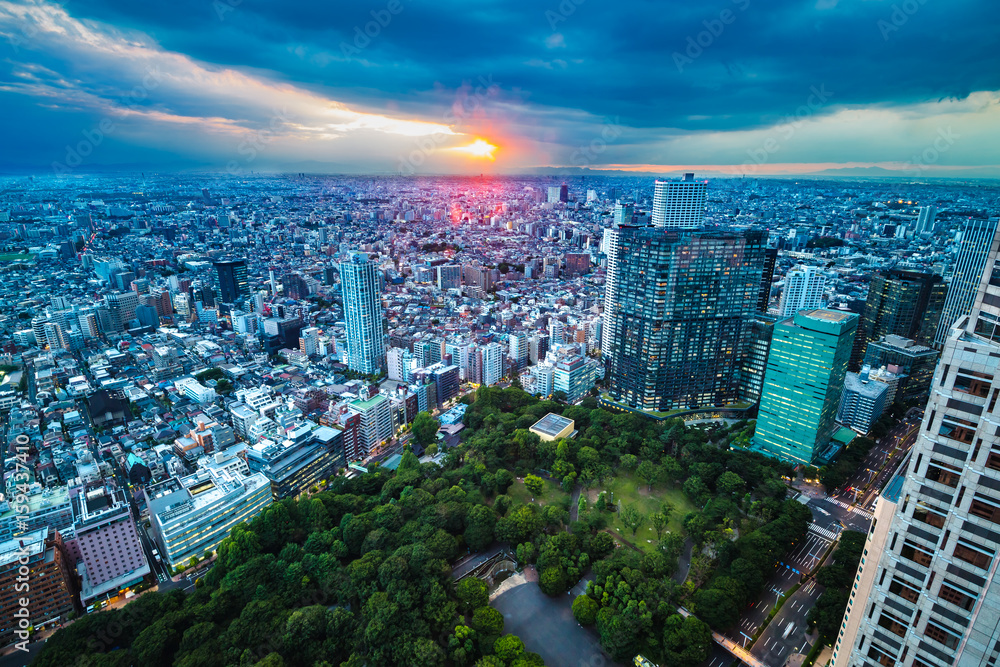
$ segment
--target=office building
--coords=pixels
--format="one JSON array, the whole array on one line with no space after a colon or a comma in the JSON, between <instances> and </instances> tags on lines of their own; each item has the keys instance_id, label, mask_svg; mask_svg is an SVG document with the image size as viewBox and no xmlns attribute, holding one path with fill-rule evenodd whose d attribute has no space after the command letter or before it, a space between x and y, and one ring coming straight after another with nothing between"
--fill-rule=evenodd
<instances>
[{"instance_id":1,"label":"office building","mask_svg":"<svg viewBox=\"0 0 1000 667\"><path fill-rule=\"evenodd\" d=\"M567 253L564 258L565 260L567 277L573 277L585 275L590 272L591 256L589 253Z\"/></svg>"},{"instance_id":2,"label":"office building","mask_svg":"<svg viewBox=\"0 0 1000 667\"><path fill-rule=\"evenodd\" d=\"M888 335L879 340L869 343L862 365L874 368L887 368L901 377L896 397L903 402L925 401L929 393L939 353L926 346L918 345L915 341L900 336Z\"/></svg>"},{"instance_id":3,"label":"office building","mask_svg":"<svg viewBox=\"0 0 1000 667\"><path fill-rule=\"evenodd\" d=\"M461 289L462 269L461 265L441 265L436 267L437 273L436 280L438 289L442 290L457 289Z\"/></svg>"},{"instance_id":4,"label":"office building","mask_svg":"<svg viewBox=\"0 0 1000 667\"><path fill-rule=\"evenodd\" d=\"M970 315L961 318L942 349L941 361L917 437L907 459L876 501L874 519L833 653L834 667L897 665L935 667L995 664L1000 648L1000 628L997 611L1000 606L1000 588L995 585L1000 545L1000 434L997 429L1000 388L1000 304L1000 279L994 278L1000 256L1000 235L995 237Z\"/></svg>"},{"instance_id":5,"label":"office building","mask_svg":"<svg viewBox=\"0 0 1000 667\"><path fill-rule=\"evenodd\" d=\"M246 450L246 462L251 473L261 473L270 481L273 499L277 500L295 496L335 474L338 468L346 466L343 445L343 431L325 426L316 427L311 423L301 423L286 432L284 441L265 439Z\"/></svg>"},{"instance_id":6,"label":"office building","mask_svg":"<svg viewBox=\"0 0 1000 667\"><path fill-rule=\"evenodd\" d=\"M150 571L130 509L122 490L98 482L70 489L74 521L73 538L67 540L68 551L78 556L76 568L81 580L80 600L85 607L93 602L115 597L126 590L139 584Z\"/></svg>"},{"instance_id":7,"label":"office building","mask_svg":"<svg viewBox=\"0 0 1000 667\"><path fill-rule=\"evenodd\" d=\"M633 224L634 208L633 204L624 204L620 202L617 202L613 210L613 224L616 226L624 224L629 225ZM609 230L605 229L605 239L607 234Z\"/></svg>"},{"instance_id":8,"label":"office building","mask_svg":"<svg viewBox=\"0 0 1000 667\"><path fill-rule=\"evenodd\" d=\"M58 531L64 535L72 535L73 517L72 509L67 488L63 485L48 489L43 489L40 484L33 484L25 495L17 511L7 503L0 507L7 507L0 514L0 542L4 542L18 536L44 528L51 532Z\"/></svg>"},{"instance_id":9,"label":"office building","mask_svg":"<svg viewBox=\"0 0 1000 667\"><path fill-rule=\"evenodd\" d=\"M859 373L848 372L845 379L845 384L837 414L836 420L843 425L854 430L862 435L867 435L873 425L881 416L891 402L891 385L871 378L871 369L866 367Z\"/></svg>"},{"instance_id":10,"label":"office building","mask_svg":"<svg viewBox=\"0 0 1000 667\"><path fill-rule=\"evenodd\" d=\"M757 306L757 312L761 314L767 314L770 302L771 292L778 252L777 248L769 248L764 249L764 262L762 270L761 282Z\"/></svg>"},{"instance_id":11,"label":"office building","mask_svg":"<svg viewBox=\"0 0 1000 667\"><path fill-rule=\"evenodd\" d=\"M739 396L741 401L755 404L760 400L770 347L776 318L758 313L751 321L749 340L745 348L744 358L740 369L739 390Z\"/></svg>"},{"instance_id":12,"label":"office building","mask_svg":"<svg viewBox=\"0 0 1000 667\"><path fill-rule=\"evenodd\" d=\"M754 442L755 448L766 454L792 463L810 465L820 460L837 429L835 420L844 386L848 363L858 320L857 314L840 311L818 309L799 313L775 325L763 384Z\"/></svg>"},{"instance_id":13,"label":"office building","mask_svg":"<svg viewBox=\"0 0 1000 667\"><path fill-rule=\"evenodd\" d=\"M567 403L574 403L584 398L593 387L596 368L596 362L575 354L562 357L555 363L552 376L552 392L561 391L565 394Z\"/></svg>"},{"instance_id":14,"label":"office building","mask_svg":"<svg viewBox=\"0 0 1000 667\"><path fill-rule=\"evenodd\" d=\"M347 333L347 364L350 369L364 374L377 374L384 371L386 364L386 355L387 338L384 327L384 317L380 300L381 278L374 262L366 254L355 252L339 266Z\"/></svg>"},{"instance_id":15,"label":"office building","mask_svg":"<svg viewBox=\"0 0 1000 667\"><path fill-rule=\"evenodd\" d=\"M188 564L193 557L202 558L204 554L214 552L221 541L227 537L234 526L245 521L249 521L272 503L271 483L261 472L246 476L211 461L194 473L181 478L173 477L143 489L150 514L151 527L164 562L173 568Z\"/></svg>"},{"instance_id":16,"label":"office building","mask_svg":"<svg viewBox=\"0 0 1000 667\"><path fill-rule=\"evenodd\" d=\"M65 619L74 609L72 580L59 533L50 536L47 528L43 528L14 539L0 543L0 646L6 646L20 639L14 632L19 626L17 614L26 609L30 625L36 632ZM28 595L16 585L26 579L30 587ZM26 608L21 606L22 598L28 600Z\"/></svg>"},{"instance_id":17,"label":"office building","mask_svg":"<svg viewBox=\"0 0 1000 667\"><path fill-rule=\"evenodd\" d=\"M853 351L851 357L851 367L859 369L869 343L888 335L896 335L911 339L920 345L932 346L946 297L947 287L941 276L929 273L920 273L894 269L877 272L872 278L866 303L859 323Z\"/></svg>"},{"instance_id":18,"label":"office building","mask_svg":"<svg viewBox=\"0 0 1000 667\"><path fill-rule=\"evenodd\" d=\"M547 200L550 203L568 202L568 188L566 184L563 184L559 186L552 186L548 187Z\"/></svg>"},{"instance_id":19,"label":"office building","mask_svg":"<svg viewBox=\"0 0 1000 667\"><path fill-rule=\"evenodd\" d=\"M801 310L813 310L823 307L822 298L826 280L821 270L816 267L800 265L786 274L779 310L779 317L784 318L792 317Z\"/></svg>"},{"instance_id":20,"label":"office building","mask_svg":"<svg viewBox=\"0 0 1000 667\"><path fill-rule=\"evenodd\" d=\"M529 358L532 364L536 364L544 361L549 349L549 336L546 334L534 334L529 340Z\"/></svg>"},{"instance_id":21,"label":"office building","mask_svg":"<svg viewBox=\"0 0 1000 667\"><path fill-rule=\"evenodd\" d=\"M605 323L608 348L602 352L608 366L604 381L612 400L633 408L656 411L728 404L738 399L739 371L749 337L760 285L766 233L758 231L734 232L681 232L648 227L622 227L619 231L619 259L616 269L616 303Z\"/></svg>"},{"instance_id":22,"label":"office building","mask_svg":"<svg viewBox=\"0 0 1000 667\"><path fill-rule=\"evenodd\" d=\"M221 301L228 304L243 304L250 296L250 289L248 280L247 263L245 259L227 259L213 262L213 275L215 291Z\"/></svg>"},{"instance_id":23,"label":"office building","mask_svg":"<svg viewBox=\"0 0 1000 667\"><path fill-rule=\"evenodd\" d=\"M916 225L916 233L933 232L935 226L936 208L932 205L920 207L918 214Z\"/></svg>"},{"instance_id":24,"label":"office building","mask_svg":"<svg viewBox=\"0 0 1000 667\"><path fill-rule=\"evenodd\" d=\"M133 292L115 292L106 296L106 302L110 312L112 331L119 333L125 331L128 327L131 321L135 319L135 310L139 304L138 295Z\"/></svg>"},{"instance_id":25,"label":"office building","mask_svg":"<svg viewBox=\"0 0 1000 667\"><path fill-rule=\"evenodd\" d=\"M961 242L956 258L952 278L948 285L947 294L934 340L934 347L940 349L949 335L951 328L962 317L969 314L974 301L999 221L993 220L969 219L962 229Z\"/></svg>"},{"instance_id":26,"label":"office building","mask_svg":"<svg viewBox=\"0 0 1000 667\"><path fill-rule=\"evenodd\" d=\"M682 180L655 180L652 214L652 226L671 229L697 229L703 225L707 194L707 181L694 181L694 173L685 173Z\"/></svg>"}]
</instances>

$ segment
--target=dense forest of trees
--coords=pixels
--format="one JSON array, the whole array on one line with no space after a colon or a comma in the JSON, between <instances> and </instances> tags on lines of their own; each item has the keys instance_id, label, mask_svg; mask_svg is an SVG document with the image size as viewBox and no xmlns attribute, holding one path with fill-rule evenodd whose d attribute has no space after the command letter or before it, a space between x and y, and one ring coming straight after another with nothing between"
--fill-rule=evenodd
<instances>
[{"instance_id":1,"label":"dense forest of trees","mask_svg":"<svg viewBox=\"0 0 1000 667\"><path fill-rule=\"evenodd\" d=\"M805 535L810 513L801 503L785 500L787 465L728 445L747 435L748 423L708 430L686 427L681 420L652 421L632 414L611 414L588 398L579 407L541 401L516 388L483 388L468 408L464 441L446 454L444 465L422 464L408 451L395 473L378 469L355 479L335 478L321 493L276 503L249 523L238 526L220 546L217 561L189 596L179 591L145 594L124 608L87 615L51 637L35 664L43 667L73 665L251 666L356 667L371 665L522 667L543 664L516 636L504 634L503 617L489 606L485 586L476 580L453 584L450 565L460 555L501 542L510 543L522 565L535 563L543 593L562 595L590 571L592 580L572 608L581 624L594 625L604 647L615 660L628 661L639 652L666 665L693 665L703 660L712 645L709 627L724 628L734 623L744 605L758 595L780 556ZM516 478L532 474L553 479L567 489L597 484L623 470L634 472L645 484L681 488L697 509L683 517L684 532L694 547L687 582L678 586L672 578L685 542L680 535L665 533L654 550L641 551L619 542L606 528L614 506L580 503L579 519L571 522L568 503L519 503L508 493ZM527 428L550 411L576 420L577 438L544 443ZM676 613L681 604L697 615L686 619ZM663 517L649 516L650 525L663 525Z\"/></svg>"}]
</instances>

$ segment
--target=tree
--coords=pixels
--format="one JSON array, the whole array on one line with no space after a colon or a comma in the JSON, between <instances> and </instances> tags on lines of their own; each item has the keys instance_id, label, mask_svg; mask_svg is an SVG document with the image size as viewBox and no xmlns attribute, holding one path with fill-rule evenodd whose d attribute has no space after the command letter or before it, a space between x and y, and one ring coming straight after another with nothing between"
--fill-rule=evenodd
<instances>
[{"instance_id":1,"label":"tree","mask_svg":"<svg viewBox=\"0 0 1000 667\"><path fill-rule=\"evenodd\" d=\"M653 485L660 473L658 466L650 460L645 460L639 464L636 470L636 473L641 480L647 485L647 491L651 491Z\"/></svg>"},{"instance_id":2,"label":"tree","mask_svg":"<svg viewBox=\"0 0 1000 667\"><path fill-rule=\"evenodd\" d=\"M496 515L493 510L484 505L476 505L469 510L466 519L466 529L464 535L466 542L473 551L478 551L487 547L494 542L495 534Z\"/></svg>"},{"instance_id":3,"label":"tree","mask_svg":"<svg viewBox=\"0 0 1000 667\"><path fill-rule=\"evenodd\" d=\"M524 479L524 486L531 492L533 496L541 496L544 490L544 482L540 477L533 475L527 475Z\"/></svg>"},{"instance_id":4,"label":"tree","mask_svg":"<svg viewBox=\"0 0 1000 667\"><path fill-rule=\"evenodd\" d=\"M539 588L546 594L552 596L564 593L568 587L564 570L560 567L548 567L542 571L539 577Z\"/></svg>"},{"instance_id":5,"label":"tree","mask_svg":"<svg viewBox=\"0 0 1000 667\"><path fill-rule=\"evenodd\" d=\"M575 599L572 605L572 609L574 617L581 625L588 626L594 624L599 610L599 606L593 599L586 595L578 595Z\"/></svg>"},{"instance_id":6,"label":"tree","mask_svg":"<svg viewBox=\"0 0 1000 667\"><path fill-rule=\"evenodd\" d=\"M667 524L667 518L660 512L655 512L650 515L650 520L657 535L657 539L660 539L661 535Z\"/></svg>"},{"instance_id":7,"label":"tree","mask_svg":"<svg viewBox=\"0 0 1000 667\"><path fill-rule=\"evenodd\" d=\"M638 509L633 503L622 507L620 514L621 519L624 525L631 529L633 537L638 529L645 521L646 517Z\"/></svg>"},{"instance_id":8,"label":"tree","mask_svg":"<svg viewBox=\"0 0 1000 667\"><path fill-rule=\"evenodd\" d=\"M429 457L433 457L437 455L439 451L438 445L436 443L432 443L426 447L425 451L425 455Z\"/></svg>"},{"instance_id":9,"label":"tree","mask_svg":"<svg viewBox=\"0 0 1000 667\"><path fill-rule=\"evenodd\" d=\"M465 613L469 613L476 609L488 606L489 602L489 598L486 583L475 577L467 577L456 584L456 595L463 603Z\"/></svg>"},{"instance_id":10,"label":"tree","mask_svg":"<svg viewBox=\"0 0 1000 667\"><path fill-rule=\"evenodd\" d=\"M638 464L638 458L632 454L623 454L619 460L619 466L627 472L635 470Z\"/></svg>"},{"instance_id":11,"label":"tree","mask_svg":"<svg viewBox=\"0 0 1000 667\"><path fill-rule=\"evenodd\" d=\"M439 424L437 420L429 413L425 411L417 413L412 426L412 431L417 442L425 447L435 442Z\"/></svg>"},{"instance_id":12,"label":"tree","mask_svg":"<svg viewBox=\"0 0 1000 667\"><path fill-rule=\"evenodd\" d=\"M474 610L471 622L472 628L483 635L499 637L502 633L504 628L504 621L503 616L499 611L488 606L484 606Z\"/></svg>"},{"instance_id":13,"label":"tree","mask_svg":"<svg viewBox=\"0 0 1000 667\"><path fill-rule=\"evenodd\" d=\"M512 662L524 654L524 643L517 635L508 634L498 638L494 644L494 651L496 656L508 664Z\"/></svg>"},{"instance_id":14,"label":"tree","mask_svg":"<svg viewBox=\"0 0 1000 667\"><path fill-rule=\"evenodd\" d=\"M704 622L693 616L683 617L679 614L675 614L668 617L664 625L663 642L664 653L666 657L666 664L682 667L692 667L706 660L711 652L713 642L711 630Z\"/></svg>"},{"instance_id":15,"label":"tree","mask_svg":"<svg viewBox=\"0 0 1000 667\"><path fill-rule=\"evenodd\" d=\"M716 479L716 488L719 493L728 497L732 497L743 492L745 486L742 477L731 471L726 471Z\"/></svg>"}]
</instances>

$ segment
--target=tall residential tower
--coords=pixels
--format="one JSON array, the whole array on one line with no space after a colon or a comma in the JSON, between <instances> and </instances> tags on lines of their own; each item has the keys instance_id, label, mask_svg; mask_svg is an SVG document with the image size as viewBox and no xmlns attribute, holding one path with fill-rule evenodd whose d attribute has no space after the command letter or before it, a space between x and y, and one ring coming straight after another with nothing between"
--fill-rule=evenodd
<instances>
[{"instance_id":1,"label":"tall residential tower","mask_svg":"<svg viewBox=\"0 0 1000 667\"><path fill-rule=\"evenodd\" d=\"M365 253L355 252L339 265L344 310L346 322L348 368L366 374L380 373L386 368L387 338L384 327L384 316L380 299L381 277L374 262Z\"/></svg>"}]
</instances>

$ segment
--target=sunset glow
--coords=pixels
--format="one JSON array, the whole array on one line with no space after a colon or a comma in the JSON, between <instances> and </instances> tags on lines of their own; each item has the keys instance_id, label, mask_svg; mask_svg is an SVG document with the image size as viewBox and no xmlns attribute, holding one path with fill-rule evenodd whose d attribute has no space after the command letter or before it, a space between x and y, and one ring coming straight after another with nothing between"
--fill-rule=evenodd
<instances>
[{"instance_id":1,"label":"sunset glow","mask_svg":"<svg viewBox=\"0 0 1000 667\"><path fill-rule=\"evenodd\" d=\"M449 150L457 152L463 153L471 157L478 158L483 158L491 160L495 160L494 152L497 150L497 146L491 144L481 138L477 138L473 143L465 146L455 147Z\"/></svg>"}]
</instances>

